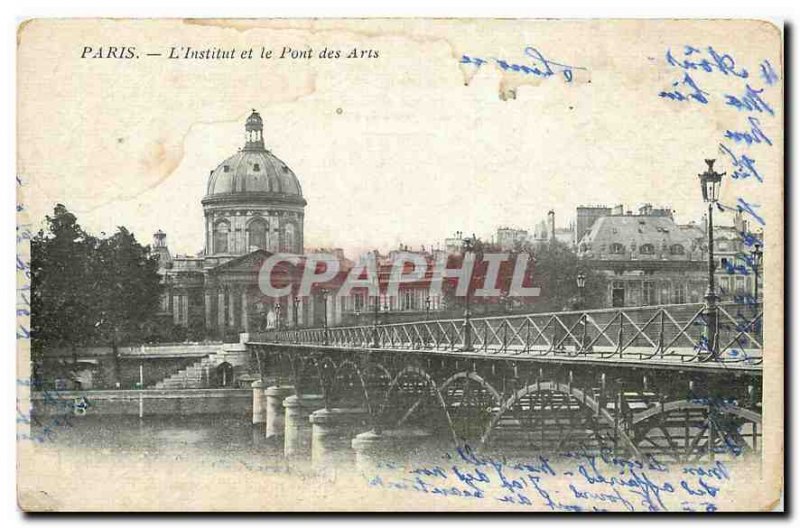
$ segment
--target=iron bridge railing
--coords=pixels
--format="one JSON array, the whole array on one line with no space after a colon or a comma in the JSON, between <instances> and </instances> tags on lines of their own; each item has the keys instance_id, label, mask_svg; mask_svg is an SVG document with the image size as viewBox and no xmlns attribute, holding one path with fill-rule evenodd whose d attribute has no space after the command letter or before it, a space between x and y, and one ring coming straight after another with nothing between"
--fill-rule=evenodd
<instances>
[{"instance_id":1,"label":"iron bridge railing","mask_svg":"<svg viewBox=\"0 0 800 528\"><path fill-rule=\"evenodd\" d=\"M332 348L452 351L510 355L590 357L600 359L624 359L689 362L716 362L754 366L762 365L763 304L730 304L717 305L717 347L708 341L708 318L704 304L683 304L485 317L322 328L286 328L251 337L251 341L307 345Z\"/></svg>"}]
</instances>

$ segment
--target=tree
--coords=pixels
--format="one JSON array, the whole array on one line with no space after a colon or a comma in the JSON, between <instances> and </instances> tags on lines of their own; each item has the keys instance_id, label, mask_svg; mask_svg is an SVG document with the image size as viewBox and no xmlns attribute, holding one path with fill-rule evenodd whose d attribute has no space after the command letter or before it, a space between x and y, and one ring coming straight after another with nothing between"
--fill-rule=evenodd
<instances>
[{"instance_id":1,"label":"tree","mask_svg":"<svg viewBox=\"0 0 800 528\"><path fill-rule=\"evenodd\" d=\"M96 326L101 339L111 345L114 362L115 382L119 383L119 345L137 343L144 339L148 324L152 322L157 311L162 287L160 282L157 259L150 257L149 248L140 245L133 234L123 227L118 227L117 232L110 237L101 240L94 255L93 263L96 270L95 283L98 294Z\"/></svg>"},{"instance_id":2,"label":"tree","mask_svg":"<svg viewBox=\"0 0 800 528\"><path fill-rule=\"evenodd\" d=\"M476 316L506 313L565 311L603 307L607 281L603 275L585 266L574 251L562 242L552 241L536 245L524 242L517 242L511 251L504 251L498 246L475 240L473 244L475 263L470 284L470 312ZM500 291L500 296L478 297L473 293L484 286L488 265L483 256L489 253L508 253L508 258L501 264L495 285ZM510 297L509 292L515 271L516 260L520 254L527 254L527 266L523 276L522 286L526 288L539 287L541 294L537 297ZM444 281L443 290L447 316L462 317L466 306L465 297L455 295L456 279ZM453 255L448 260L448 268L456 268L462 265L462 255ZM584 291L581 293L577 285L578 272L583 272L586 278Z\"/></svg>"},{"instance_id":3,"label":"tree","mask_svg":"<svg viewBox=\"0 0 800 528\"><path fill-rule=\"evenodd\" d=\"M606 289L606 278L601 274L589 268L581 262L576 253L565 244L558 241L549 241L531 250L535 260L533 274L533 283L541 289L541 293L536 305L536 311L543 312L598 308L603 307ZM582 271L586 278L584 290L581 294L577 284L577 276Z\"/></svg>"},{"instance_id":4,"label":"tree","mask_svg":"<svg viewBox=\"0 0 800 528\"><path fill-rule=\"evenodd\" d=\"M33 368L35 373L39 372L45 351L67 347L73 350L73 362L77 361L76 347L88 344L95 336L94 317L95 293L91 287L93 273L92 256L98 240L85 232L77 222L77 218L59 203L55 208L53 216L46 216L47 231L41 230L31 241L31 341Z\"/></svg>"},{"instance_id":5,"label":"tree","mask_svg":"<svg viewBox=\"0 0 800 528\"><path fill-rule=\"evenodd\" d=\"M145 335L145 327L152 322L157 310L161 289L156 260L150 256L149 249L137 243L134 236L123 227L110 237L100 239L90 235L81 228L75 216L59 203L52 217L47 217L47 231L41 230L31 242L31 323L32 353L35 369L40 365L47 351L67 346L73 350L73 360L77 361L76 348L90 344L102 343L111 345L115 364L115 381L119 382L119 345L140 342Z\"/></svg>"}]
</instances>

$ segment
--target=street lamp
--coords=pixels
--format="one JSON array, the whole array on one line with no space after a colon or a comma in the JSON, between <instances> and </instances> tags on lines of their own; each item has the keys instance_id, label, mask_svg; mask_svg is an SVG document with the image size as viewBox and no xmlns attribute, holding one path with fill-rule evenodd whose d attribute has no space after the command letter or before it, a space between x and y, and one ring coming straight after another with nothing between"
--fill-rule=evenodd
<instances>
[{"instance_id":1,"label":"street lamp","mask_svg":"<svg viewBox=\"0 0 800 528\"><path fill-rule=\"evenodd\" d=\"M431 307L431 300L430 296L427 296L425 300L426 317L425 318L426 321L429 320L430 311Z\"/></svg>"},{"instance_id":2,"label":"street lamp","mask_svg":"<svg viewBox=\"0 0 800 528\"><path fill-rule=\"evenodd\" d=\"M468 352L473 350L470 317L471 317L470 308L470 300L471 274L468 278L464 318L464 345L463 350ZM467 256L472 254L475 247L475 237L473 233L472 238L467 238L463 239L462 243L463 255L465 261Z\"/></svg>"},{"instance_id":3,"label":"street lamp","mask_svg":"<svg viewBox=\"0 0 800 528\"><path fill-rule=\"evenodd\" d=\"M760 268L763 258L763 252L762 247L760 242L756 242L753 249L751 251L752 261L752 265L754 272L754 277L755 281L754 288L754 303L758 303L759 283L758 285Z\"/></svg>"},{"instance_id":4,"label":"street lamp","mask_svg":"<svg viewBox=\"0 0 800 528\"><path fill-rule=\"evenodd\" d=\"M293 320L295 328L299 327L299 309L300 299L298 296L294 296L292 301L293 309Z\"/></svg>"},{"instance_id":5,"label":"street lamp","mask_svg":"<svg viewBox=\"0 0 800 528\"><path fill-rule=\"evenodd\" d=\"M280 302L275 302L273 306L276 317L275 324L276 330L280 330L281 328L281 306Z\"/></svg>"},{"instance_id":6,"label":"street lamp","mask_svg":"<svg viewBox=\"0 0 800 528\"><path fill-rule=\"evenodd\" d=\"M328 330L327 311L327 307L328 289L322 289L321 292L323 308L323 324L324 344L327 345L328 343Z\"/></svg>"},{"instance_id":7,"label":"street lamp","mask_svg":"<svg viewBox=\"0 0 800 528\"><path fill-rule=\"evenodd\" d=\"M374 348L378 348L380 344L379 337L379 307L380 299L379 295L375 295L373 301L374 314L373 343Z\"/></svg>"},{"instance_id":8,"label":"street lamp","mask_svg":"<svg viewBox=\"0 0 800 528\"><path fill-rule=\"evenodd\" d=\"M713 216L713 209L719 198L719 194L722 177L726 174L714 171L713 167L715 159L704 159L708 169L704 173L698 174L701 186L703 199L708 205L707 233L708 237L708 284L705 296L706 303L707 329L707 344L710 354L709 359L716 360L718 355L717 324L717 305L718 297L716 293L714 273L715 268L714 251Z\"/></svg>"},{"instance_id":9,"label":"street lamp","mask_svg":"<svg viewBox=\"0 0 800 528\"><path fill-rule=\"evenodd\" d=\"M576 278L576 281L579 293L579 299L580 309L583 309L584 303L584 290L586 282L586 276L583 271L579 271Z\"/></svg>"}]
</instances>

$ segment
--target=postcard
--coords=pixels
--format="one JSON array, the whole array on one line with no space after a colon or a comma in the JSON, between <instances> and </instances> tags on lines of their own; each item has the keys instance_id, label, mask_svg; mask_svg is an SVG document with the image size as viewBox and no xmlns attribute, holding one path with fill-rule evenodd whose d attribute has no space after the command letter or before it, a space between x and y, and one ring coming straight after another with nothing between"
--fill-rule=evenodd
<instances>
[{"instance_id":1,"label":"postcard","mask_svg":"<svg viewBox=\"0 0 800 528\"><path fill-rule=\"evenodd\" d=\"M281 19L32 19L20 23L17 36L17 479L19 508L31 512L189 511L708 512L773 510L783 493L784 97L782 28L757 20Z\"/></svg>"}]
</instances>

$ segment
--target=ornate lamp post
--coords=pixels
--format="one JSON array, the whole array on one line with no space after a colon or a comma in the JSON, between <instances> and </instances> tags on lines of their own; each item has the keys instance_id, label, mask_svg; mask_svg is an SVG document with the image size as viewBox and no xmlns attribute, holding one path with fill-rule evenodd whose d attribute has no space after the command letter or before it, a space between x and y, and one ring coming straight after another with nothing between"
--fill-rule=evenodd
<instances>
[{"instance_id":1,"label":"ornate lamp post","mask_svg":"<svg viewBox=\"0 0 800 528\"><path fill-rule=\"evenodd\" d=\"M584 308L584 290L586 283L586 276L583 271L579 271L576 278L576 283L578 288L579 294L579 308L582 309Z\"/></svg>"},{"instance_id":2,"label":"ornate lamp post","mask_svg":"<svg viewBox=\"0 0 800 528\"><path fill-rule=\"evenodd\" d=\"M714 273L715 269L714 248L713 217L713 210L719 198L719 193L722 177L726 174L714 171L713 167L715 159L706 159L707 169L704 173L698 174L701 186L703 199L708 205L707 233L708 237L708 284L705 296L707 323L707 344L709 352L709 359L716 360L718 355L718 319L717 306L718 298L715 287L715 280Z\"/></svg>"},{"instance_id":3,"label":"ornate lamp post","mask_svg":"<svg viewBox=\"0 0 800 528\"><path fill-rule=\"evenodd\" d=\"M298 296L294 296L292 301L293 309L293 320L295 328L299 328L299 309L300 299Z\"/></svg>"},{"instance_id":4,"label":"ornate lamp post","mask_svg":"<svg viewBox=\"0 0 800 528\"><path fill-rule=\"evenodd\" d=\"M463 326L464 330L464 345L463 350L468 352L473 350L472 340L471 325L470 319L471 315L470 308L470 300L471 276L470 274L467 287L464 317L464 322ZM471 255L475 247L475 238L473 234L472 238L465 238L462 242L463 254L465 261L468 255Z\"/></svg>"},{"instance_id":5,"label":"ornate lamp post","mask_svg":"<svg viewBox=\"0 0 800 528\"><path fill-rule=\"evenodd\" d=\"M328 289L322 289L321 292L323 308L323 334L324 344L327 345L328 343L328 326L327 307Z\"/></svg>"},{"instance_id":6,"label":"ornate lamp post","mask_svg":"<svg viewBox=\"0 0 800 528\"><path fill-rule=\"evenodd\" d=\"M380 296L375 294L373 301L374 316L373 339L373 347L378 348L380 344L379 335L379 310Z\"/></svg>"},{"instance_id":7,"label":"ornate lamp post","mask_svg":"<svg viewBox=\"0 0 800 528\"><path fill-rule=\"evenodd\" d=\"M281 329L281 310L282 308L280 302L275 302L274 306L274 310L276 315L276 330L280 331Z\"/></svg>"},{"instance_id":8,"label":"ornate lamp post","mask_svg":"<svg viewBox=\"0 0 800 528\"><path fill-rule=\"evenodd\" d=\"M429 320L431 305L431 300L430 296L427 296L425 300L425 306L426 314L425 321Z\"/></svg>"},{"instance_id":9,"label":"ornate lamp post","mask_svg":"<svg viewBox=\"0 0 800 528\"><path fill-rule=\"evenodd\" d=\"M756 242L753 249L751 250L752 264L754 272L754 303L758 303L759 287L759 278L760 268L763 258L763 250L760 242Z\"/></svg>"}]
</instances>

